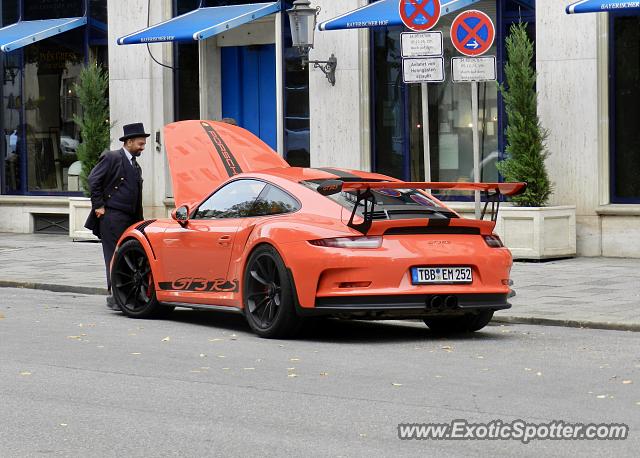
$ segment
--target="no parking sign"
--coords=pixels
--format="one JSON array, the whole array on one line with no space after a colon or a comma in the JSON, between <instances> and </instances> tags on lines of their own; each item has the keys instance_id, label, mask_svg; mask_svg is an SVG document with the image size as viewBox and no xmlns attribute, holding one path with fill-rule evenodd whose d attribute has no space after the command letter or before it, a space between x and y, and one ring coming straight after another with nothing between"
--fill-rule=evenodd
<instances>
[{"instance_id":1,"label":"no parking sign","mask_svg":"<svg viewBox=\"0 0 640 458\"><path fill-rule=\"evenodd\" d=\"M490 17L486 14L477 10L468 10L458 15L453 22L451 26L450 33L452 43L459 52L467 56L479 56L487 52L492 46L495 36L495 27Z\"/></svg>"},{"instance_id":2,"label":"no parking sign","mask_svg":"<svg viewBox=\"0 0 640 458\"><path fill-rule=\"evenodd\" d=\"M409 29L420 32L429 30L435 26L440 18L441 12L440 0L399 0L399 12L402 21Z\"/></svg>"}]
</instances>

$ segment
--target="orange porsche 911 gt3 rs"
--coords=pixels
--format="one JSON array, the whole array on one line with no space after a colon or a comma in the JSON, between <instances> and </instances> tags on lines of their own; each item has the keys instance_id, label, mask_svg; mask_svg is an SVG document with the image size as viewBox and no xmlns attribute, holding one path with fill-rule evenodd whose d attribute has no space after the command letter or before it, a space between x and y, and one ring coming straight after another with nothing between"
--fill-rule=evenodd
<instances>
[{"instance_id":1,"label":"orange porsche 911 gt3 rs","mask_svg":"<svg viewBox=\"0 0 640 458\"><path fill-rule=\"evenodd\" d=\"M481 190L493 205L499 204L500 196L520 193L525 183L426 183L404 182L379 174L330 168L293 168L257 137L240 127L214 121L185 121L167 125L164 132L176 206L171 219L146 220L129 228L121 237L111 265L113 294L123 313L133 318L165 315L176 307L223 309L243 312L252 330L262 337L285 337L295 334L304 318L320 315L364 319L420 318L435 332L464 332L480 330L491 320L494 311L509 308L511 255L493 232L495 221L464 219L426 191L432 189Z\"/></svg>"}]
</instances>

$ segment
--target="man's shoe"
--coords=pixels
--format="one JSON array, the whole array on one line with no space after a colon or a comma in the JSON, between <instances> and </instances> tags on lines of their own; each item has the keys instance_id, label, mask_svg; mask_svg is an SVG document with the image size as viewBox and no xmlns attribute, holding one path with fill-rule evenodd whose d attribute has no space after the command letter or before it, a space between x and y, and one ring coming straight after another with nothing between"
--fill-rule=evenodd
<instances>
[{"instance_id":1,"label":"man's shoe","mask_svg":"<svg viewBox=\"0 0 640 458\"><path fill-rule=\"evenodd\" d=\"M120 311L120 308L115 301L114 297L111 295L106 297L106 303L107 307L111 309L111 310Z\"/></svg>"}]
</instances>

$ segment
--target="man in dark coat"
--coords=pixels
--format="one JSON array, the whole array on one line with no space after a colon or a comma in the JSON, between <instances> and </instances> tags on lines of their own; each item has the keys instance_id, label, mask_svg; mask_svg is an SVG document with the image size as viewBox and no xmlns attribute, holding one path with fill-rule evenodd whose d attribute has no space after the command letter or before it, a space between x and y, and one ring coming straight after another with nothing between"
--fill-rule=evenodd
<instances>
[{"instance_id":1,"label":"man in dark coat","mask_svg":"<svg viewBox=\"0 0 640 458\"><path fill-rule=\"evenodd\" d=\"M142 123L136 123L123 126L124 134L120 139L123 143L123 148L103 153L98 163L91 172L88 178L91 193L92 211L84 226L89 229L101 239L103 250L109 294L107 298L107 306L115 311L119 309L111 294L110 264L116 247L117 242L125 230L134 223L143 219L142 198L142 172L137 160L144 149L146 144L146 139L150 134L144 132L144 127Z\"/></svg>"}]
</instances>

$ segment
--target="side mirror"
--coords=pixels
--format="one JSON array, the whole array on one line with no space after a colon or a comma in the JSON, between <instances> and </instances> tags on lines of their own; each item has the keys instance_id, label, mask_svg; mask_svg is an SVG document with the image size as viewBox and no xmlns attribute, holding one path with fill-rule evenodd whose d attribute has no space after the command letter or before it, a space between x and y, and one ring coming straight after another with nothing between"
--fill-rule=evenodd
<instances>
[{"instance_id":1,"label":"side mirror","mask_svg":"<svg viewBox=\"0 0 640 458\"><path fill-rule=\"evenodd\" d=\"M317 192L324 196L328 196L336 194L341 192L342 190L343 181L339 180L327 180L318 185Z\"/></svg>"},{"instance_id":2,"label":"side mirror","mask_svg":"<svg viewBox=\"0 0 640 458\"><path fill-rule=\"evenodd\" d=\"M181 206L181 207L174 209L171 214L172 218L176 221L183 227L184 227L188 224L189 216L189 210L187 206Z\"/></svg>"}]
</instances>

